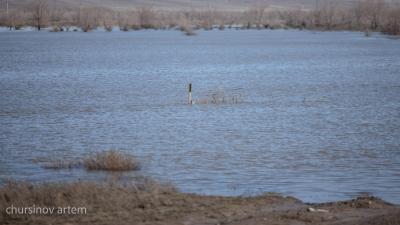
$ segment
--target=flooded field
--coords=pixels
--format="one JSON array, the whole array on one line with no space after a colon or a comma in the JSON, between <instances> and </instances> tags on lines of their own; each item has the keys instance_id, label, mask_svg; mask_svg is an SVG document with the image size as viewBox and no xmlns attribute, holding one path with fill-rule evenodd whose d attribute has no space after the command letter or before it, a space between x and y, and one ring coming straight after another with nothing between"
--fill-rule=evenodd
<instances>
[{"instance_id":1,"label":"flooded field","mask_svg":"<svg viewBox=\"0 0 400 225\"><path fill-rule=\"evenodd\" d=\"M314 202L338 201L358 196L374 195L400 205L400 40L388 40L377 34L370 38L362 37L362 32L321 32L288 30L238 31L200 31L197 36L188 37L179 32L147 30L131 32L107 32L98 30L90 33L76 32L29 32L0 30L0 177L39 180L72 180L96 177L102 173L77 170L45 170L33 160L79 157L94 150L118 149L136 156L144 163L143 171L154 177L168 178L184 192L229 196L275 192L293 196L303 201ZM222 87L228 97L239 93L249 102L240 104L198 104L200 95ZM188 83L193 85L192 97L197 104L187 105Z\"/></svg>"}]
</instances>

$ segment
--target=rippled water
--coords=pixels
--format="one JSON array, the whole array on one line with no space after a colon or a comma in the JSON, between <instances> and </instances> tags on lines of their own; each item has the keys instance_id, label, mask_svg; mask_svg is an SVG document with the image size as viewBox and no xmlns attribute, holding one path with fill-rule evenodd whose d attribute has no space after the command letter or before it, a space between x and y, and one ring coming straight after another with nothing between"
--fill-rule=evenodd
<instances>
[{"instance_id":1,"label":"rippled water","mask_svg":"<svg viewBox=\"0 0 400 225\"><path fill-rule=\"evenodd\" d=\"M342 200L361 195L375 195L400 205L400 40L388 40L377 34L371 38L362 37L360 32L321 32L285 30L271 31L200 31L198 36L188 37L176 31L105 32L100 30L89 33L77 32L22 32L1 30L0 40L0 177L57 180L96 176L94 172L45 170L29 159L45 157L77 157L94 150L119 149L139 157L145 164L145 171L156 177L167 177L183 191L220 195L240 195L244 193L275 192L291 195L304 201L317 202ZM193 83L193 97L195 101L208 90L223 87L229 93L239 90L250 103L236 104L186 104L188 83ZM326 102L315 101L326 98Z\"/></svg>"}]
</instances>

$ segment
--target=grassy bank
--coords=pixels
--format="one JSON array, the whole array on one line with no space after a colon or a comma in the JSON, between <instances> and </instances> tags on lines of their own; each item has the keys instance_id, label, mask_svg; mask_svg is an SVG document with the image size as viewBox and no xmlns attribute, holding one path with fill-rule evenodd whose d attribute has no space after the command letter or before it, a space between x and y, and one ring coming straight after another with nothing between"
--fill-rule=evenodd
<instances>
[{"instance_id":1,"label":"grassy bank","mask_svg":"<svg viewBox=\"0 0 400 225\"><path fill-rule=\"evenodd\" d=\"M5 180L5 186L0 189L0 224L160 224L244 224L284 224L399 224L400 218L399 207L385 202L377 198L371 197L360 198L342 202L333 202L321 204L306 204L292 197L283 197L269 194L253 197L232 197L210 196L182 193L169 182L157 181L140 176L134 178L116 179L108 179L100 181L50 182L35 182L12 180ZM53 209L53 214L45 209ZM30 213L29 209L35 213Z\"/></svg>"},{"instance_id":2,"label":"grassy bank","mask_svg":"<svg viewBox=\"0 0 400 225\"><path fill-rule=\"evenodd\" d=\"M320 204L312 204L304 203L292 197L283 197L278 194L270 193L263 193L253 197L233 197L211 196L183 193L168 180L155 180L137 173L133 176L126 177L118 176L111 176L107 178L94 180L81 180L69 182L54 182L5 179L0 190L0 224L149 224L243 224L309 224L400 224L400 207L391 204L374 197L364 197L342 202L331 202ZM140 165L129 155L113 150L108 151L94 152L79 160L79 166L89 169L118 171L123 170L132 170L133 166ZM50 169L69 169L77 166L76 162L59 162L63 165L53 164Z\"/></svg>"},{"instance_id":3,"label":"grassy bank","mask_svg":"<svg viewBox=\"0 0 400 225\"><path fill-rule=\"evenodd\" d=\"M59 224L68 222L81 224L86 223L96 224L102 222L113 221L113 223L118 223L126 221L139 221L145 211L154 215L153 220L163 217L170 214L168 199L180 192L169 182L157 181L141 176L136 176L135 178L115 179L108 179L97 181L53 182L35 182L11 180L12 179L5 180L5 186L0 189L0 224ZM44 208L54 208L53 213L45 213ZM72 208L79 209L81 211L73 213ZM8 207L18 208L17 212ZM57 210L62 209L61 213Z\"/></svg>"}]
</instances>

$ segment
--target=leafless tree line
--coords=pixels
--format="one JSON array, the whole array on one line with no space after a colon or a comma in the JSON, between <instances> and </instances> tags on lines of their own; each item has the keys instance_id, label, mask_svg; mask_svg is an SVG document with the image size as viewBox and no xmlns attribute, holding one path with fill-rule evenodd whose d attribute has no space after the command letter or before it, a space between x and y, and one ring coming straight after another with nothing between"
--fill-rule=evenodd
<instances>
[{"instance_id":1,"label":"leafless tree line","mask_svg":"<svg viewBox=\"0 0 400 225\"><path fill-rule=\"evenodd\" d=\"M16 29L29 25L34 26L39 30L44 27L50 26L69 29L71 25L80 27L84 31L89 31L101 26L110 32L116 25L123 31L145 29L178 29L191 34L196 29L202 28L206 30L210 30L216 27L223 29L227 26L228 28L245 29L274 29L284 27L312 29L343 30L369 30L382 31L392 34L400 34L400 8L388 8L384 0L354 0L352 7L342 7L334 0L326 0L319 9L311 10L304 10L300 8L296 8L281 10L275 10L269 9L267 4L254 4L249 8L242 11L230 11L214 8L210 8L206 10L201 10L194 8L185 8L173 10L157 10L147 5L140 5L130 10L116 10L95 5L87 4L74 8L50 7L48 0L30 0L26 8L17 10L10 10L6 16L4 11L0 17L3 26Z\"/></svg>"}]
</instances>

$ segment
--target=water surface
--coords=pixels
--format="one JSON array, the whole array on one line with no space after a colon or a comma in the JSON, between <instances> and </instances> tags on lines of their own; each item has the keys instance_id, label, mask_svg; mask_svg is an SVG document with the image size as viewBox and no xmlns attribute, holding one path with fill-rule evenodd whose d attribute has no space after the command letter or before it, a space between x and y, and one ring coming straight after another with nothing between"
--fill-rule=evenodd
<instances>
[{"instance_id":1,"label":"water surface","mask_svg":"<svg viewBox=\"0 0 400 225\"><path fill-rule=\"evenodd\" d=\"M362 37L360 32L321 32L289 30L261 31L200 31L197 36L188 37L179 32L146 30L131 32L115 31L110 33L100 30L92 32L30 32L1 30L0 36L0 176L8 178L28 178L36 180L71 180L96 176L95 172L45 170L28 159L77 157L94 150L119 149L139 157L144 163L146 172L155 177L168 178L183 191L227 196L265 192L278 192L310 202L339 201L359 196L374 195L400 205L400 40L388 40L377 34L370 38ZM249 102L241 104L186 104L188 83L193 83L193 99L198 102L199 96L211 89L224 88L229 96L240 92Z\"/></svg>"}]
</instances>

